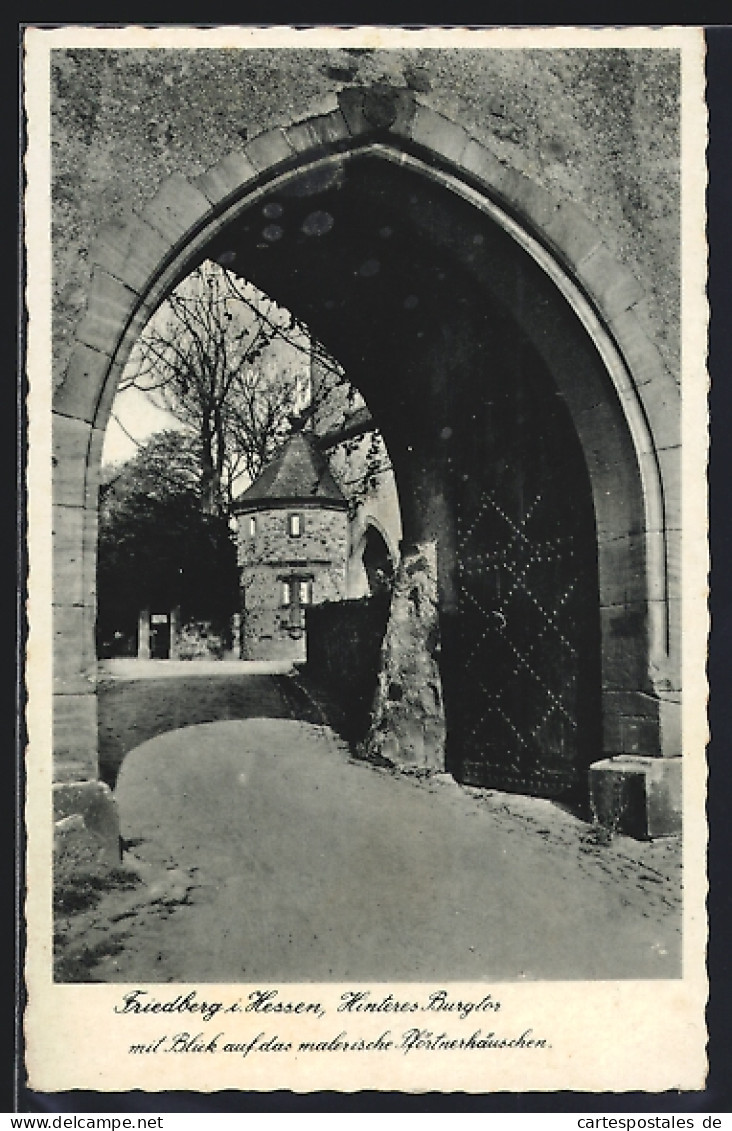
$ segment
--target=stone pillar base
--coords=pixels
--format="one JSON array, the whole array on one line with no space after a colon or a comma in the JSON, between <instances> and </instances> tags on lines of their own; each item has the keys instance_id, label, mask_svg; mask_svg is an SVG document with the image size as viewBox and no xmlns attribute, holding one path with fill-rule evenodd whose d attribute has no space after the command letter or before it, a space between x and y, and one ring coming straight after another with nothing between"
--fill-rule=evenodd
<instances>
[{"instance_id":1,"label":"stone pillar base","mask_svg":"<svg viewBox=\"0 0 732 1131\"><path fill-rule=\"evenodd\" d=\"M589 771L590 802L593 818L598 824L612 831L640 839L651 839L680 833L682 826L682 770L680 758L658 758L635 755L620 755L591 764Z\"/></svg>"},{"instance_id":2,"label":"stone pillar base","mask_svg":"<svg viewBox=\"0 0 732 1131\"><path fill-rule=\"evenodd\" d=\"M94 850L99 860L113 866L121 861L121 847L119 821L116 803L111 791L107 785L99 781L60 782L53 786L53 802L56 833L55 845L60 851L69 838L85 840Z\"/></svg>"}]
</instances>

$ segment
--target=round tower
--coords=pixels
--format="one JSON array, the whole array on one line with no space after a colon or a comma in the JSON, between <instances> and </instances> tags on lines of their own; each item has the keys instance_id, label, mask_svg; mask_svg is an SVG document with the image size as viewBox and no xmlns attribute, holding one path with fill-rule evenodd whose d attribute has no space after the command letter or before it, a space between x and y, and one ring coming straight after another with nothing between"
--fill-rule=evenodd
<instances>
[{"instance_id":1,"label":"round tower","mask_svg":"<svg viewBox=\"0 0 732 1131\"><path fill-rule=\"evenodd\" d=\"M241 574L241 654L243 659L306 659L305 611L308 605L345 599L349 550L347 502L311 436L302 430L294 431L260 475L233 504L238 526L238 555Z\"/></svg>"}]
</instances>

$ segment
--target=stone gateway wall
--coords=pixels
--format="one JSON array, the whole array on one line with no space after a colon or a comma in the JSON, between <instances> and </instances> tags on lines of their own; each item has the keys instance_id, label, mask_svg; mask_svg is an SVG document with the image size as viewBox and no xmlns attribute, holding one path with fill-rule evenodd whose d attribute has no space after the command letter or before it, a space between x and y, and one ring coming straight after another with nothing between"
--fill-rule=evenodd
<instances>
[{"instance_id":1,"label":"stone gateway wall","mask_svg":"<svg viewBox=\"0 0 732 1131\"><path fill-rule=\"evenodd\" d=\"M329 603L307 609L307 671L315 683L323 688L337 704L341 715L341 725L348 740L355 744L363 742L368 732L377 684L382 644L389 614L390 597L387 593L372 597Z\"/></svg>"},{"instance_id":2,"label":"stone gateway wall","mask_svg":"<svg viewBox=\"0 0 732 1131\"><path fill-rule=\"evenodd\" d=\"M476 136L503 165L514 169L562 201L577 205L617 257L645 283L644 323L674 368L678 358L679 51L672 50L575 49L505 50L406 49L366 51L357 56L344 49L272 50L105 50L91 48L54 50L52 63L55 295L54 341L59 374L68 362L75 329L84 313L91 273L90 248L102 225L140 211L170 174L194 178L263 132L296 121L340 91L383 81L418 92L420 99Z\"/></svg>"},{"instance_id":3,"label":"stone gateway wall","mask_svg":"<svg viewBox=\"0 0 732 1131\"><path fill-rule=\"evenodd\" d=\"M490 334L501 324L504 342L520 339L566 406L582 449L595 508L602 643L602 755L650 758L680 755L679 144L679 52L675 50L410 50L108 51L83 49L53 52L54 359L54 490L57 776L64 780L92 777L96 769L93 636L97 482L101 445L117 378L134 338L157 304L202 255L239 257L262 290L270 277L283 304L305 311L314 334L333 348L383 426L399 488L405 539L411 544L437 543L437 589L444 606L454 603L460 544L451 494L452 393L495 358ZM280 244L259 240L262 202L281 186L297 224ZM307 209L339 213L335 237L316 241ZM396 230L405 254L390 260L385 242ZM356 265L347 280L339 272L345 262ZM306 171L319 163L325 180Z\"/></svg>"}]
</instances>

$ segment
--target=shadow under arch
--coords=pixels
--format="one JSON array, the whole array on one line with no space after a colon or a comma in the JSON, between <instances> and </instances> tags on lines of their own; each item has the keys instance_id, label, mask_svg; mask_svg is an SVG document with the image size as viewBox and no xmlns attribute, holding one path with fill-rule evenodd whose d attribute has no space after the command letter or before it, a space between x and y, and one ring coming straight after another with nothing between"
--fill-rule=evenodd
<instances>
[{"instance_id":1,"label":"shadow under arch","mask_svg":"<svg viewBox=\"0 0 732 1131\"><path fill-rule=\"evenodd\" d=\"M603 752L672 753L662 736L660 697L678 692L678 649L669 625L669 610L679 603L670 589L667 568L669 528L679 525L663 481L671 478L678 447L677 389L633 312L643 293L627 270L613 260L596 232L571 205L552 202L546 193L497 161L480 142L403 91L394 92L387 121L369 108L369 91L347 91L336 108L258 137L193 183L177 176L170 177L138 219L102 234L92 255L95 265L89 309L77 335L77 347L54 404L62 458L72 431L82 435L85 469L82 488L61 504L93 512L101 442L117 381L138 333L156 307L201 258L225 254L233 227L290 185L311 183L314 193L336 191L339 177L365 161L379 164L397 179L416 176L434 194L440 189L473 210L484 231L497 232L521 253L522 270L512 273L510 259L462 261L465 278L478 279L481 296L507 309L555 381L581 445L592 490L596 524L599 597L601 617ZM94 565L93 522L82 530L78 554L82 591L90 591ZM335 335L321 330L322 316L312 328L328 343ZM91 666L89 651L75 660L83 672ZM348 376L359 385L358 358ZM577 380L577 369L593 374L593 380ZM247 273L258 286L266 271Z\"/></svg>"}]
</instances>

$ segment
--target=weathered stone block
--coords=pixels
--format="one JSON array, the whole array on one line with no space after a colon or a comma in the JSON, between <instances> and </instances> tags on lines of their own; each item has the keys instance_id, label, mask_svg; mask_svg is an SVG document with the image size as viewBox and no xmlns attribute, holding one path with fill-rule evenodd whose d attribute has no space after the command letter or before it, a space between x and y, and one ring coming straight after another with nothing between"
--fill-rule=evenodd
<instances>
[{"instance_id":1,"label":"weathered stone block","mask_svg":"<svg viewBox=\"0 0 732 1131\"><path fill-rule=\"evenodd\" d=\"M139 295L120 281L101 269L96 267L93 275L87 311L79 327L77 334L77 341L111 357L118 344L120 332L139 303Z\"/></svg>"},{"instance_id":2,"label":"weathered stone block","mask_svg":"<svg viewBox=\"0 0 732 1131\"><path fill-rule=\"evenodd\" d=\"M645 510L639 482L640 476L638 462L630 451L627 459L610 462L607 454L602 451L599 440L582 432L585 441L583 445L586 460L593 482L593 496L595 501L597 537L600 543L627 535L641 533L645 528Z\"/></svg>"},{"instance_id":3,"label":"weathered stone block","mask_svg":"<svg viewBox=\"0 0 732 1131\"><path fill-rule=\"evenodd\" d=\"M664 544L669 596L673 598L679 598L681 594L681 581L683 536L681 530L669 526L665 532L665 536L658 534L659 542Z\"/></svg>"},{"instance_id":4,"label":"weathered stone block","mask_svg":"<svg viewBox=\"0 0 732 1131\"><path fill-rule=\"evenodd\" d=\"M265 172L293 157L293 152L283 131L279 129L274 129L259 135L247 143L245 147L245 154L256 170L260 172Z\"/></svg>"},{"instance_id":5,"label":"weathered stone block","mask_svg":"<svg viewBox=\"0 0 732 1131\"><path fill-rule=\"evenodd\" d=\"M85 596L83 578L84 528L85 513L84 508L54 505L53 510L53 599L55 604L64 605L83 604Z\"/></svg>"},{"instance_id":6,"label":"weathered stone block","mask_svg":"<svg viewBox=\"0 0 732 1131\"><path fill-rule=\"evenodd\" d=\"M403 136L408 136L411 122L415 112L416 104L414 93L406 89L392 87L387 84L375 84L368 88L345 88L338 93L338 102L348 127L349 133L354 137L379 131L388 131Z\"/></svg>"},{"instance_id":7,"label":"weathered stone block","mask_svg":"<svg viewBox=\"0 0 732 1131\"><path fill-rule=\"evenodd\" d=\"M86 470L89 445L91 437L91 427L86 421L64 416L54 413L52 419L52 469L53 499L55 503L75 507L84 506L86 492Z\"/></svg>"},{"instance_id":8,"label":"weathered stone block","mask_svg":"<svg viewBox=\"0 0 732 1131\"><path fill-rule=\"evenodd\" d=\"M109 273L138 293L143 292L150 278L170 250L169 241L159 230L137 216L127 224L112 230L102 230L92 248L92 262L97 263Z\"/></svg>"},{"instance_id":9,"label":"weathered stone block","mask_svg":"<svg viewBox=\"0 0 732 1131\"><path fill-rule=\"evenodd\" d=\"M640 458L648 468L649 474L654 474L656 463L660 467L663 490L663 498L667 525L677 528L681 527L682 482L681 447L657 450L655 456L651 453L644 453Z\"/></svg>"},{"instance_id":10,"label":"weathered stone block","mask_svg":"<svg viewBox=\"0 0 732 1131\"><path fill-rule=\"evenodd\" d=\"M681 757L683 751L682 720L682 708L680 692L674 697L670 696L659 699L659 718L661 733L662 749L665 757Z\"/></svg>"},{"instance_id":11,"label":"weathered stone block","mask_svg":"<svg viewBox=\"0 0 732 1131\"><path fill-rule=\"evenodd\" d=\"M106 430L121 376L126 362L126 358L119 360L115 359L110 365L106 374L106 379L99 393L97 406L93 421L94 427L103 431ZM140 310L139 315L134 318L130 328L131 334L129 340L134 340L133 335L141 330L147 321L148 315L147 310Z\"/></svg>"},{"instance_id":12,"label":"weathered stone block","mask_svg":"<svg viewBox=\"0 0 732 1131\"><path fill-rule=\"evenodd\" d=\"M502 195L512 210L518 217L530 221L529 226L543 231L558 210L558 203L549 193L529 178L511 169L506 169L502 182Z\"/></svg>"},{"instance_id":13,"label":"weathered stone block","mask_svg":"<svg viewBox=\"0 0 732 1131\"><path fill-rule=\"evenodd\" d=\"M113 220L102 224L92 242L89 251L89 262L94 266L99 266L109 274L119 278L119 269L129 251L130 241L130 225L128 221Z\"/></svg>"},{"instance_id":14,"label":"weathered stone block","mask_svg":"<svg viewBox=\"0 0 732 1131\"><path fill-rule=\"evenodd\" d=\"M405 132L416 144L424 146L432 152L442 156L452 163L459 164L471 138L466 130L424 105L418 105L414 116ZM393 132L402 132L397 128L393 128Z\"/></svg>"},{"instance_id":15,"label":"weathered stone block","mask_svg":"<svg viewBox=\"0 0 732 1131\"><path fill-rule=\"evenodd\" d=\"M500 192L507 169L484 145L474 139L470 139L467 144L461 156L460 163L464 170L472 174L485 184L490 189L494 189Z\"/></svg>"},{"instance_id":16,"label":"weathered stone block","mask_svg":"<svg viewBox=\"0 0 732 1131\"><path fill-rule=\"evenodd\" d=\"M53 400L54 411L69 417L77 418L92 422L95 416L99 399L110 364L109 355L80 342L75 347L71 355L68 366L61 380L54 389Z\"/></svg>"},{"instance_id":17,"label":"weathered stone block","mask_svg":"<svg viewBox=\"0 0 732 1131\"><path fill-rule=\"evenodd\" d=\"M96 660L94 654L94 607L90 605L53 606L53 672L54 686L57 691L80 693L93 690L96 670Z\"/></svg>"},{"instance_id":18,"label":"weathered stone block","mask_svg":"<svg viewBox=\"0 0 732 1131\"><path fill-rule=\"evenodd\" d=\"M118 810L109 786L99 781L69 781L55 784L53 788L54 818L56 822L64 822L67 827L61 831L74 835L79 823L72 818L81 818L84 828L97 839L110 864L121 860L121 847Z\"/></svg>"},{"instance_id":19,"label":"weathered stone block","mask_svg":"<svg viewBox=\"0 0 732 1131\"><path fill-rule=\"evenodd\" d=\"M603 683L606 687L621 690L631 687L644 688L647 684L647 648L646 637L647 605L641 601L632 604L600 608L602 642L602 673Z\"/></svg>"},{"instance_id":20,"label":"weathered stone block","mask_svg":"<svg viewBox=\"0 0 732 1131\"><path fill-rule=\"evenodd\" d=\"M194 227L201 223L211 210L211 204L204 194L183 176L179 174L173 174L165 180L155 195L142 211L142 219L163 236L169 251Z\"/></svg>"},{"instance_id":21,"label":"weathered stone block","mask_svg":"<svg viewBox=\"0 0 732 1131\"><path fill-rule=\"evenodd\" d=\"M681 442L681 395L678 387L669 374L665 373L663 377L659 377L642 385L638 392L649 422L656 450L678 447Z\"/></svg>"},{"instance_id":22,"label":"weathered stone block","mask_svg":"<svg viewBox=\"0 0 732 1131\"><path fill-rule=\"evenodd\" d=\"M567 263L571 265L585 258L602 244L601 234L598 226L586 217L577 206L567 202L561 202L558 207L549 217L544 226L544 232Z\"/></svg>"},{"instance_id":23,"label":"weathered stone block","mask_svg":"<svg viewBox=\"0 0 732 1131\"><path fill-rule=\"evenodd\" d=\"M682 603L679 597L670 596L666 601L650 601L648 606L649 624L649 633L652 640L658 644L659 649L665 657L665 666L668 671L669 664L673 670L680 668L681 656L682 621Z\"/></svg>"},{"instance_id":24,"label":"weathered stone block","mask_svg":"<svg viewBox=\"0 0 732 1131\"><path fill-rule=\"evenodd\" d=\"M638 533L642 531L644 524L644 515L637 495L630 496L622 481L623 471L629 470L618 465L605 465L600 456L598 460L603 474L594 493L596 509L596 525L598 539L602 548L606 542L615 538ZM588 453L588 463L592 468L591 453ZM601 592L601 602L609 604L613 602L606 602Z\"/></svg>"},{"instance_id":25,"label":"weathered stone block","mask_svg":"<svg viewBox=\"0 0 732 1131\"><path fill-rule=\"evenodd\" d=\"M663 754L659 724L656 707L654 714L635 716L621 716L619 720L620 740L619 753L637 755L659 756Z\"/></svg>"},{"instance_id":26,"label":"weathered stone block","mask_svg":"<svg viewBox=\"0 0 732 1131\"><path fill-rule=\"evenodd\" d=\"M633 534L609 540L604 538L598 557L599 581L603 602L612 605L645 600L648 596L646 576L646 545L644 536L640 534Z\"/></svg>"},{"instance_id":27,"label":"weathered stone block","mask_svg":"<svg viewBox=\"0 0 732 1131\"><path fill-rule=\"evenodd\" d=\"M69 694L55 694L53 700L54 779L58 781L95 781L98 776L98 754L97 749L98 733L96 696L91 689L87 693Z\"/></svg>"},{"instance_id":28,"label":"weathered stone block","mask_svg":"<svg viewBox=\"0 0 732 1131\"><path fill-rule=\"evenodd\" d=\"M83 579L83 590L85 597L85 604L95 607L97 590L97 562L99 515L95 500L93 504L86 507L84 518L83 539L82 573Z\"/></svg>"},{"instance_id":29,"label":"weathered stone block","mask_svg":"<svg viewBox=\"0 0 732 1131\"><path fill-rule=\"evenodd\" d=\"M193 181L194 186L215 206L236 193L243 186L256 177L258 171L243 151L234 151L228 155Z\"/></svg>"},{"instance_id":30,"label":"weathered stone block","mask_svg":"<svg viewBox=\"0 0 732 1131\"><path fill-rule=\"evenodd\" d=\"M92 429L89 443L86 480L86 496L85 500L87 507L91 507L96 511L96 506L98 499L98 493L101 474L101 463L105 437L105 428L94 427Z\"/></svg>"},{"instance_id":31,"label":"weathered stone block","mask_svg":"<svg viewBox=\"0 0 732 1131\"><path fill-rule=\"evenodd\" d=\"M608 401L606 393L603 400L581 407L577 404L574 419L591 471L596 474L604 470L606 475L612 467L613 479L622 476L626 485L634 461L637 465L637 458L627 431L627 421L623 418L622 411L618 405Z\"/></svg>"},{"instance_id":32,"label":"weathered stone block","mask_svg":"<svg viewBox=\"0 0 732 1131\"><path fill-rule=\"evenodd\" d=\"M667 380L673 381L673 377L667 369L659 352L647 334L634 309L630 308L618 312L610 321L609 325L622 354L629 367L635 387L659 380L663 386Z\"/></svg>"},{"instance_id":33,"label":"weathered stone block","mask_svg":"<svg viewBox=\"0 0 732 1131\"><path fill-rule=\"evenodd\" d=\"M647 531L644 537L645 547L647 585L647 596L650 601L661 600L665 599L667 588L667 538L662 531Z\"/></svg>"},{"instance_id":34,"label":"weathered stone block","mask_svg":"<svg viewBox=\"0 0 732 1131\"><path fill-rule=\"evenodd\" d=\"M295 153L303 153L321 146L328 146L349 139L350 135L346 121L340 109L335 109L333 112L304 120L294 124L285 130L285 135L290 146Z\"/></svg>"},{"instance_id":35,"label":"weathered stone block","mask_svg":"<svg viewBox=\"0 0 732 1131\"><path fill-rule=\"evenodd\" d=\"M680 758L650 758L621 756L594 763L590 768L589 775L591 805L594 821L611 831L643 839L679 834L682 827L682 767Z\"/></svg>"},{"instance_id":36,"label":"weathered stone block","mask_svg":"<svg viewBox=\"0 0 732 1131\"><path fill-rule=\"evenodd\" d=\"M629 308L640 299L643 293L641 285L632 273L617 261L604 246L600 245L576 265L576 273L588 289L590 294L606 318L611 319Z\"/></svg>"},{"instance_id":37,"label":"weathered stone block","mask_svg":"<svg viewBox=\"0 0 732 1131\"><path fill-rule=\"evenodd\" d=\"M659 709L659 700L657 696L651 693L632 688L628 689L609 689L604 692L604 702L608 710L619 719L623 717L642 717L657 720ZM620 747L616 741L612 747L608 747L608 752L614 754L622 752ZM619 734L619 726L616 733Z\"/></svg>"}]
</instances>

